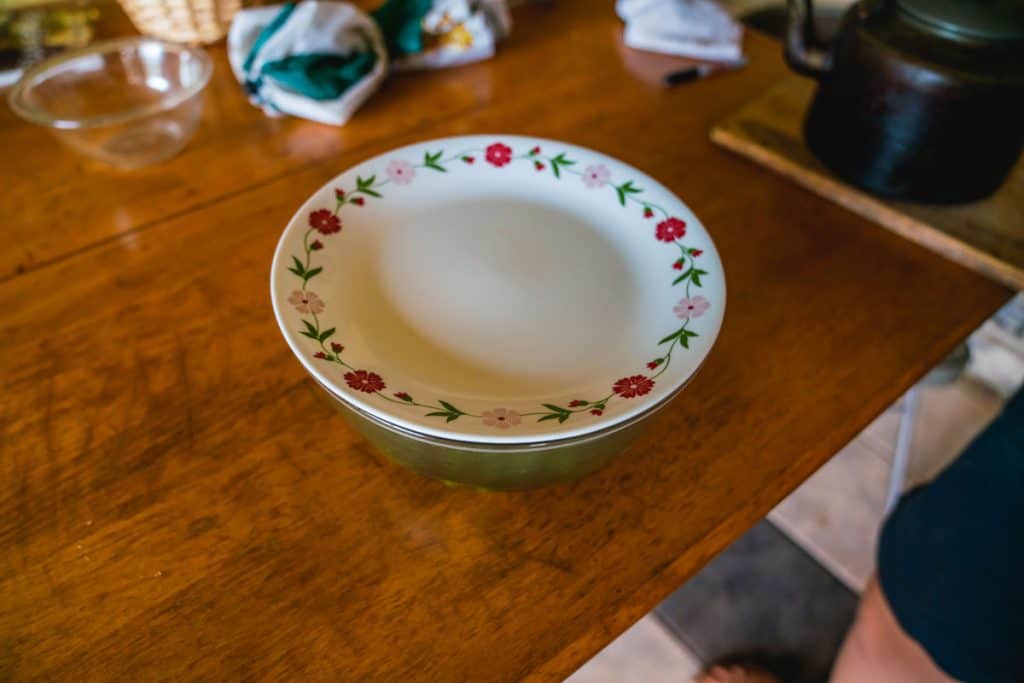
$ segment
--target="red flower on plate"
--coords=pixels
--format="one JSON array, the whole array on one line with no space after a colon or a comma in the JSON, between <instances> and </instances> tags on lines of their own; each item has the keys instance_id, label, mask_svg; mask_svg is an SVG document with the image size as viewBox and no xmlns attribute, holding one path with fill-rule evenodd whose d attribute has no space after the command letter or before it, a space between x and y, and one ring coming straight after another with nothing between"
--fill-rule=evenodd
<instances>
[{"instance_id":1,"label":"red flower on plate","mask_svg":"<svg viewBox=\"0 0 1024 683\"><path fill-rule=\"evenodd\" d=\"M583 406L587 404L587 401L581 400L573 400L568 403L569 407L578 407Z\"/></svg>"},{"instance_id":2,"label":"red flower on plate","mask_svg":"<svg viewBox=\"0 0 1024 683\"><path fill-rule=\"evenodd\" d=\"M383 390L386 386L385 382L378 374L364 370L355 370L345 374L344 378L349 387L361 392L370 393L375 393Z\"/></svg>"},{"instance_id":3,"label":"red flower on plate","mask_svg":"<svg viewBox=\"0 0 1024 683\"><path fill-rule=\"evenodd\" d=\"M654 211L650 208L652 207L645 207L643 212L643 216L646 218L652 218L654 215Z\"/></svg>"},{"instance_id":4,"label":"red flower on plate","mask_svg":"<svg viewBox=\"0 0 1024 683\"><path fill-rule=\"evenodd\" d=\"M327 357L325 353L321 351L319 351L313 354L315 358L324 360L328 358Z\"/></svg>"},{"instance_id":5,"label":"red flower on plate","mask_svg":"<svg viewBox=\"0 0 1024 683\"><path fill-rule=\"evenodd\" d=\"M327 209L320 209L310 213L309 220L309 225L323 235L327 235L340 232L342 228L341 221L334 213Z\"/></svg>"},{"instance_id":6,"label":"red flower on plate","mask_svg":"<svg viewBox=\"0 0 1024 683\"><path fill-rule=\"evenodd\" d=\"M393 395L399 399L406 402L412 402L413 398L409 394L405 392L397 392Z\"/></svg>"},{"instance_id":7,"label":"red flower on plate","mask_svg":"<svg viewBox=\"0 0 1024 683\"><path fill-rule=\"evenodd\" d=\"M604 412L600 409L594 409L590 411L591 414L597 416L601 416Z\"/></svg>"},{"instance_id":8,"label":"red flower on plate","mask_svg":"<svg viewBox=\"0 0 1024 683\"><path fill-rule=\"evenodd\" d=\"M475 158L472 156L463 156L462 159L465 163L469 164L473 164L475 162Z\"/></svg>"},{"instance_id":9,"label":"red flower on plate","mask_svg":"<svg viewBox=\"0 0 1024 683\"><path fill-rule=\"evenodd\" d=\"M542 171L546 168L544 164L542 162L538 161L536 162L535 163L535 167L537 171Z\"/></svg>"},{"instance_id":10,"label":"red flower on plate","mask_svg":"<svg viewBox=\"0 0 1024 683\"><path fill-rule=\"evenodd\" d=\"M673 268L677 270L682 270L683 266L683 261L684 260L680 259L673 263Z\"/></svg>"},{"instance_id":11,"label":"red flower on plate","mask_svg":"<svg viewBox=\"0 0 1024 683\"><path fill-rule=\"evenodd\" d=\"M365 198L361 197L356 197L351 200L351 203L359 206L363 206L365 203Z\"/></svg>"},{"instance_id":12,"label":"red flower on plate","mask_svg":"<svg viewBox=\"0 0 1024 683\"><path fill-rule=\"evenodd\" d=\"M322 242L318 240L314 240L310 245L310 250L314 251L319 250L323 248L323 244Z\"/></svg>"},{"instance_id":13,"label":"red flower on plate","mask_svg":"<svg viewBox=\"0 0 1024 683\"><path fill-rule=\"evenodd\" d=\"M345 195L345 192L341 189L336 187L335 191L336 199L340 201L344 199Z\"/></svg>"},{"instance_id":14,"label":"red flower on plate","mask_svg":"<svg viewBox=\"0 0 1024 683\"><path fill-rule=\"evenodd\" d=\"M644 395L650 392L655 385L654 381L642 375L635 375L618 380L613 386L613 392L624 398L631 398Z\"/></svg>"},{"instance_id":15,"label":"red flower on plate","mask_svg":"<svg viewBox=\"0 0 1024 683\"><path fill-rule=\"evenodd\" d=\"M541 153L541 148L538 146L536 146L530 150L530 155L537 155Z\"/></svg>"},{"instance_id":16,"label":"red flower on plate","mask_svg":"<svg viewBox=\"0 0 1024 683\"><path fill-rule=\"evenodd\" d=\"M701 249L691 248L689 251L690 255L694 257L698 257L702 255L703 251Z\"/></svg>"},{"instance_id":17,"label":"red flower on plate","mask_svg":"<svg viewBox=\"0 0 1024 683\"><path fill-rule=\"evenodd\" d=\"M486 148L486 160L491 164L499 168L507 164L511 161L512 152L511 148L504 144L500 143L494 143Z\"/></svg>"},{"instance_id":18,"label":"red flower on plate","mask_svg":"<svg viewBox=\"0 0 1024 683\"><path fill-rule=\"evenodd\" d=\"M333 352L340 353L344 350L344 346L333 341L330 345Z\"/></svg>"},{"instance_id":19,"label":"red flower on plate","mask_svg":"<svg viewBox=\"0 0 1024 683\"><path fill-rule=\"evenodd\" d=\"M654 360L647 363L648 369L653 370L660 366L664 362L662 358L659 358Z\"/></svg>"},{"instance_id":20,"label":"red flower on plate","mask_svg":"<svg viewBox=\"0 0 1024 683\"><path fill-rule=\"evenodd\" d=\"M656 238L661 241L668 242L672 242L683 237L686 232L686 223L679 218L671 217L658 223L656 230Z\"/></svg>"}]
</instances>

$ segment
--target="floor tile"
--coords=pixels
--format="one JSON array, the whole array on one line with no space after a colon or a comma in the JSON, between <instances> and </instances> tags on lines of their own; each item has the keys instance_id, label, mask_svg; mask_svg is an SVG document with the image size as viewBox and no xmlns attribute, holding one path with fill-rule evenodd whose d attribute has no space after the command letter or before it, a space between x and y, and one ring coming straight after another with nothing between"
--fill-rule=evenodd
<instances>
[{"instance_id":1,"label":"floor tile","mask_svg":"<svg viewBox=\"0 0 1024 683\"><path fill-rule=\"evenodd\" d=\"M915 425L907 483L907 488L930 480L956 458L976 435L997 415L1004 403L1002 397L978 383L967 378L948 386L922 388L920 406Z\"/></svg>"},{"instance_id":2,"label":"floor tile","mask_svg":"<svg viewBox=\"0 0 1024 683\"><path fill-rule=\"evenodd\" d=\"M852 621L857 599L853 593L767 521L762 521L722 553L660 605L655 612L692 652L705 661L713 661L722 656L751 651L780 654L795 653L802 658L805 671L795 679L801 683L816 683L824 680L840 643Z\"/></svg>"},{"instance_id":3,"label":"floor tile","mask_svg":"<svg viewBox=\"0 0 1024 683\"><path fill-rule=\"evenodd\" d=\"M768 518L851 589L860 592L874 571L874 551L877 534L883 520L889 464L861 439L855 439L769 514Z\"/></svg>"},{"instance_id":4,"label":"floor tile","mask_svg":"<svg viewBox=\"0 0 1024 683\"><path fill-rule=\"evenodd\" d=\"M702 668L700 661L679 642L653 615L649 614L640 620L567 679L566 683L685 683Z\"/></svg>"}]
</instances>

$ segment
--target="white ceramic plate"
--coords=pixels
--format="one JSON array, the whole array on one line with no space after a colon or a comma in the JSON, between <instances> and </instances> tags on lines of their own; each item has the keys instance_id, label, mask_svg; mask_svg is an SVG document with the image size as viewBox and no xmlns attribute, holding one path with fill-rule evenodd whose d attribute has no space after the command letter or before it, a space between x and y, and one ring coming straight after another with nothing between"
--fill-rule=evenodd
<instances>
[{"instance_id":1,"label":"white ceramic plate","mask_svg":"<svg viewBox=\"0 0 1024 683\"><path fill-rule=\"evenodd\" d=\"M307 370L344 400L390 423L439 437L486 443L522 443L574 437L606 428L646 411L671 395L696 372L716 339L724 313L725 285L721 261L705 228L677 196L637 169L594 151L555 141L500 135L439 139L395 150L352 167L316 192L292 218L278 245L272 266L271 291L277 320L289 344Z\"/></svg>"}]
</instances>

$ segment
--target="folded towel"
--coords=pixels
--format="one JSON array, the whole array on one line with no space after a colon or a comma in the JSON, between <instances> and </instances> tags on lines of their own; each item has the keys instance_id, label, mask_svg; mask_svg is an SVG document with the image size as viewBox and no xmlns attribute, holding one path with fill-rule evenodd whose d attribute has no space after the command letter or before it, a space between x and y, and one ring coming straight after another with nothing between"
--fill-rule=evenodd
<instances>
[{"instance_id":1,"label":"folded towel","mask_svg":"<svg viewBox=\"0 0 1024 683\"><path fill-rule=\"evenodd\" d=\"M493 57L497 42L512 28L506 0L387 0L371 17L348 3L325 0L305 0L301 2L241 10L235 16L228 35L228 55L234 75L244 86L251 101L272 116L289 114L334 125L342 125L382 83L390 63L399 69L442 68Z\"/></svg>"},{"instance_id":2,"label":"folded towel","mask_svg":"<svg viewBox=\"0 0 1024 683\"><path fill-rule=\"evenodd\" d=\"M742 42L742 28L718 3L711 0L617 0L617 12L626 24L624 39L626 45L633 48L713 61L738 62L743 61Z\"/></svg>"},{"instance_id":3,"label":"folded towel","mask_svg":"<svg viewBox=\"0 0 1024 683\"><path fill-rule=\"evenodd\" d=\"M234 75L244 86L252 102L271 115L289 114L333 125L343 125L368 97L376 91L387 73L388 59L384 41L377 24L369 16L350 4L325 0L305 0L299 3L245 9L236 14L228 35L228 56Z\"/></svg>"}]
</instances>

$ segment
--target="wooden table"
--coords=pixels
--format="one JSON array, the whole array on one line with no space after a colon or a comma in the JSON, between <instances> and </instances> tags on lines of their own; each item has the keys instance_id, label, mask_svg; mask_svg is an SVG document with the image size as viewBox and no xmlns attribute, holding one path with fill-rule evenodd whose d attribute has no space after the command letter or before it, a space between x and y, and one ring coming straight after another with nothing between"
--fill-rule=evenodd
<instances>
[{"instance_id":1,"label":"wooden table","mask_svg":"<svg viewBox=\"0 0 1024 683\"><path fill-rule=\"evenodd\" d=\"M749 69L664 91L627 72L611 3L559 0L551 8L521 7L514 35L491 62L443 72L395 77L344 129L265 117L247 104L230 76L220 47L201 129L185 153L161 166L134 173L112 172L60 149L45 133L1 115L4 220L0 265L0 680L199 680L456 681L559 680L616 636L767 512L1008 298L1007 291L710 144L708 127L786 74L775 44L749 35ZM730 300L724 331L704 370L639 443L604 470L572 485L513 495L450 488L381 462L325 404L282 340L271 313L267 285L270 256L286 219L309 193L346 166L392 147L425 138L483 131L549 136L600 149L648 171L684 197L713 233L726 265Z\"/></svg>"}]
</instances>

